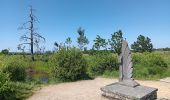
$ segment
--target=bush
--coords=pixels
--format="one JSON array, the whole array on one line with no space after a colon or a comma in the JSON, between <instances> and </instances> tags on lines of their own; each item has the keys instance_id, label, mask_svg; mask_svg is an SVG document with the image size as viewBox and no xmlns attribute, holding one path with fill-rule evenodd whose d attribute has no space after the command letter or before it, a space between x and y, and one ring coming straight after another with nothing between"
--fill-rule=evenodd
<instances>
[{"instance_id":1,"label":"bush","mask_svg":"<svg viewBox=\"0 0 170 100\"><path fill-rule=\"evenodd\" d=\"M4 74L1 70L0 73L0 100L14 100L15 96L15 92L13 87L10 81L9 74L5 73Z\"/></svg>"},{"instance_id":2,"label":"bush","mask_svg":"<svg viewBox=\"0 0 170 100\"><path fill-rule=\"evenodd\" d=\"M98 53L98 54L91 56L88 57L89 66L88 71L88 73L92 76L104 75L103 74L106 70L108 73L108 71L110 72L114 70L118 70L118 59L117 55L110 53Z\"/></svg>"},{"instance_id":3,"label":"bush","mask_svg":"<svg viewBox=\"0 0 170 100\"><path fill-rule=\"evenodd\" d=\"M58 52L53 55L51 59L52 72L55 77L63 81L72 81L77 80L83 78L84 78L86 71L87 63L85 59L84 60L83 55L81 51L75 48L71 48L67 49L65 48L61 48Z\"/></svg>"},{"instance_id":4,"label":"bush","mask_svg":"<svg viewBox=\"0 0 170 100\"><path fill-rule=\"evenodd\" d=\"M4 73L9 73L10 77L10 80L15 81L24 81L26 78L26 70L22 62L17 61L13 60L14 61L11 61L4 65L4 67L2 69Z\"/></svg>"},{"instance_id":5,"label":"bush","mask_svg":"<svg viewBox=\"0 0 170 100\"><path fill-rule=\"evenodd\" d=\"M133 61L135 69L134 74L136 78L161 78L166 70L167 68L167 63L166 63L161 55L156 53L136 53L134 54L133 55Z\"/></svg>"},{"instance_id":6,"label":"bush","mask_svg":"<svg viewBox=\"0 0 170 100\"><path fill-rule=\"evenodd\" d=\"M33 94L33 91L32 91L35 86L35 83L28 83L16 82L12 82L13 87L15 91L15 97L12 99L10 100L16 100L14 99L19 100L24 100L29 97Z\"/></svg>"},{"instance_id":7,"label":"bush","mask_svg":"<svg viewBox=\"0 0 170 100\"><path fill-rule=\"evenodd\" d=\"M0 100L21 100L25 99L30 96L31 96L33 92L31 90L33 89L34 85L35 84L27 84L19 82L14 82L10 81L10 78L8 73L3 73L1 70L0 73Z\"/></svg>"}]
</instances>

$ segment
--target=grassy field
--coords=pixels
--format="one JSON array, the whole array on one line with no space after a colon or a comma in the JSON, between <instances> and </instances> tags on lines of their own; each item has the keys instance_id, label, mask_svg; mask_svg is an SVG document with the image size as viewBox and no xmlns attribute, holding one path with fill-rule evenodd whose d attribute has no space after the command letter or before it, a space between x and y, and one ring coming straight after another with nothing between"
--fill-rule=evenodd
<instances>
[{"instance_id":1,"label":"grassy field","mask_svg":"<svg viewBox=\"0 0 170 100\"><path fill-rule=\"evenodd\" d=\"M26 66L27 67L34 67L35 70L40 71L44 71L48 72L50 71L49 67L50 68L48 60L50 59L50 57L48 54L46 58L43 58L42 55L40 55L36 56L36 58L37 60L33 62L31 60L29 55L25 56L27 57L25 58L21 55L4 55L0 54L0 67L1 67L6 63L7 63L12 60L17 60L20 61L21 59ZM161 56L167 64L169 69L170 67L170 51L156 51L152 53L160 54ZM90 61L91 60L91 56L90 56L87 54L82 55L88 60L86 61ZM47 61L44 61L44 59L47 59Z\"/></svg>"},{"instance_id":2,"label":"grassy field","mask_svg":"<svg viewBox=\"0 0 170 100\"><path fill-rule=\"evenodd\" d=\"M1 53L0 58L0 68L12 60L15 60L22 61L27 69L31 68L31 69L35 71L35 76L36 78L40 78L40 77L45 75L49 77L50 77L50 66L51 68L49 61L51 54L50 56L48 55L44 57L41 55L36 56L37 61L32 62L29 56L27 55L25 58L21 55L2 55ZM161 77L155 75L153 78L153 76L148 78L148 77L143 76L139 77L136 78L141 79L139 78L144 79L156 79L164 77L170 77L170 51L156 51L152 53L158 54L163 58L167 65L166 71L164 73ZM96 62L97 62L97 63L102 61L104 60L99 60L103 58L99 58L97 61L96 58L93 56L91 56L87 54L83 55L85 59L86 59L88 63L90 63L94 66L95 66L97 65L93 63ZM118 71L114 70L112 71L108 71L106 70L103 75L105 77L118 77ZM141 71L145 71L145 65L141 65L142 68L140 69ZM137 66L134 66L134 70L135 68ZM88 65L87 67L89 67ZM136 71L135 69L134 71Z\"/></svg>"},{"instance_id":3,"label":"grassy field","mask_svg":"<svg viewBox=\"0 0 170 100\"><path fill-rule=\"evenodd\" d=\"M9 62L14 61L22 63L26 69L27 75L26 81L22 82L11 82L14 83L14 88L18 88L17 93L16 95L21 99L29 97L33 92L31 91L34 89L38 86L43 84L56 83L63 82L52 76L51 68L53 64L51 64L50 60L52 56L52 55L35 55L36 61L31 61L30 57L28 54L25 58L21 55L6 55L0 54L0 70L4 68ZM135 79L144 80L157 80L161 78L168 77L170 77L170 51L156 51L152 53L134 53L133 55L134 75ZM100 76L112 78L118 78L119 74L118 68L119 62L118 64L117 58L118 56L114 54L104 54L92 55L84 54L83 56L85 59L87 63L86 69L87 73L91 78L96 78L94 77Z\"/></svg>"},{"instance_id":4,"label":"grassy field","mask_svg":"<svg viewBox=\"0 0 170 100\"><path fill-rule=\"evenodd\" d=\"M134 61L133 65L134 69L133 73L134 73L133 77L136 79L141 80L158 80L162 78L169 77L170 77L170 51L156 51L150 54L151 53L135 53L131 54L133 55L133 61L135 58L135 62L137 59L141 59L140 60L139 62L138 60L136 64ZM106 71L103 75L103 77L116 78L118 78L119 74L119 72L114 70L112 71ZM137 58L134 57L134 55L137 55Z\"/></svg>"},{"instance_id":5,"label":"grassy field","mask_svg":"<svg viewBox=\"0 0 170 100\"><path fill-rule=\"evenodd\" d=\"M168 66L165 72L165 77L170 77L170 51L155 51L155 53L159 53L161 56L162 54L162 56L167 64Z\"/></svg>"}]
</instances>

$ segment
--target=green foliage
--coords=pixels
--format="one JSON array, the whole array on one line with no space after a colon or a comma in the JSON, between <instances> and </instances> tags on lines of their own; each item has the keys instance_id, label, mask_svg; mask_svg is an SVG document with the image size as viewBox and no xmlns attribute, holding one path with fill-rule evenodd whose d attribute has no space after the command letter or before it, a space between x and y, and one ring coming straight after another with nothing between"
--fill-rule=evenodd
<instances>
[{"instance_id":1,"label":"green foliage","mask_svg":"<svg viewBox=\"0 0 170 100\"><path fill-rule=\"evenodd\" d=\"M70 37L68 37L65 42L67 45L67 47L71 47L71 45L72 41Z\"/></svg>"},{"instance_id":2,"label":"green foliage","mask_svg":"<svg viewBox=\"0 0 170 100\"><path fill-rule=\"evenodd\" d=\"M166 47L167 48L163 48L163 51L170 51L170 48Z\"/></svg>"},{"instance_id":3,"label":"green foliage","mask_svg":"<svg viewBox=\"0 0 170 100\"><path fill-rule=\"evenodd\" d=\"M91 56L90 55L87 59L89 63L88 74L89 72L90 76L94 76L103 75L103 74L105 71L109 71L118 70L118 64L117 55L109 53L98 53L98 54Z\"/></svg>"},{"instance_id":4,"label":"green foliage","mask_svg":"<svg viewBox=\"0 0 170 100\"><path fill-rule=\"evenodd\" d=\"M139 35L136 42L135 42L131 45L131 49L132 48L134 52L149 52L153 51L153 46L151 42L151 39L142 35Z\"/></svg>"},{"instance_id":5,"label":"green foliage","mask_svg":"<svg viewBox=\"0 0 170 100\"><path fill-rule=\"evenodd\" d=\"M122 37L123 34L121 30L120 30L116 32L113 33L115 34L111 34L112 36L110 41L109 39L109 43L111 47L111 51L112 50L119 55L121 53L121 49L122 45L123 35Z\"/></svg>"},{"instance_id":6,"label":"green foliage","mask_svg":"<svg viewBox=\"0 0 170 100\"><path fill-rule=\"evenodd\" d=\"M47 54L43 54L41 58L41 61L46 62L50 61L49 60L49 55Z\"/></svg>"},{"instance_id":7,"label":"green foliage","mask_svg":"<svg viewBox=\"0 0 170 100\"><path fill-rule=\"evenodd\" d=\"M119 71L118 70L114 70L110 71L106 70L103 74L103 77L110 78L118 78L119 76Z\"/></svg>"},{"instance_id":8,"label":"green foliage","mask_svg":"<svg viewBox=\"0 0 170 100\"><path fill-rule=\"evenodd\" d=\"M31 95L33 94L32 90L35 86L35 84L33 83L29 83L26 81L24 81L26 77L26 74L25 69L27 65L28 67L31 62L30 56L28 54L25 59L22 55L1 55L0 58L0 100L21 100L25 99ZM35 66L39 66L36 64L35 64ZM43 69L44 64L41 65L43 65L42 67ZM38 61L33 62L35 63ZM21 80L22 82L22 83L20 82Z\"/></svg>"},{"instance_id":9,"label":"green foliage","mask_svg":"<svg viewBox=\"0 0 170 100\"><path fill-rule=\"evenodd\" d=\"M85 30L80 27L77 31L77 32L79 35L79 37L77 39L78 45L81 51L83 51L85 44L86 46L89 42L86 36L85 35Z\"/></svg>"},{"instance_id":10,"label":"green foliage","mask_svg":"<svg viewBox=\"0 0 170 100\"><path fill-rule=\"evenodd\" d=\"M49 72L48 62L44 61L43 62L41 58L39 61L36 61L32 62L31 58L30 60L30 55L26 55L25 59L22 55L0 55L0 71L1 69L0 78L0 100L22 100L27 98L32 95L33 92L32 91L37 85L35 84L39 84L37 80L27 81L29 80L24 81L21 81L22 77L23 77L22 69L24 66L24 69L29 67L33 67L34 68L33 73L33 75L35 71L36 73L34 74L42 74L42 70L43 71L47 73ZM40 79L38 80L42 79L42 75L37 77ZM13 81L13 79L18 80L20 81ZM11 75L14 73L16 73L15 75ZM22 68L19 68L21 67L22 65ZM22 74L22 75L18 75L21 74ZM23 79L25 80L25 78ZM47 56L48 58L48 55ZM4 73L5 72L7 73ZM25 74L24 75L25 77ZM24 72L25 70L23 72Z\"/></svg>"},{"instance_id":11,"label":"green foliage","mask_svg":"<svg viewBox=\"0 0 170 100\"><path fill-rule=\"evenodd\" d=\"M63 81L72 81L77 80L83 78L86 72L87 63L85 59L84 60L83 55L81 51L75 48L65 49L67 48L63 48L61 49L56 53L54 55L51 59L52 72L55 77Z\"/></svg>"},{"instance_id":12,"label":"green foliage","mask_svg":"<svg viewBox=\"0 0 170 100\"><path fill-rule=\"evenodd\" d=\"M20 82L10 80L12 76L11 72L7 71L2 72L1 70L0 73L0 100L21 100L25 99L31 95L33 94L32 89L38 84L42 83L43 82L39 79L46 77L49 79L49 83L57 83L65 81L72 81L80 79L85 78L86 73L93 77L100 75L100 76L109 77L118 77L119 73L118 68L118 64L117 55L115 54L110 53L110 51L105 50L101 50L87 51L90 52L86 54L82 54L81 51L74 48L61 48L60 50L53 55L52 53L47 54L39 55L39 59L33 62L31 60L30 55L26 55L25 59L22 55L0 55L0 69L4 69L8 66L6 65L10 65L11 69L12 69L12 73L17 73L14 70L19 70L13 66L22 66L27 68L27 69L31 67L33 68L33 77L37 79L38 80L35 80L29 81L28 80ZM134 53L133 55L134 73L135 78L140 79L159 79L165 77L170 77L170 52L166 51L156 51L152 53ZM51 72L53 73L50 73L50 67L51 68ZM53 74L56 77L52 77ZM7 70L8 69L9 71L10 68L5 69ZM35 84L34 81L37 83ZM6 72L8 73L3 73ZM18 71L17 72L18 75Z\"/></svg>"},{"instance_id":13,"label":"green foliage","mask_svg":"<svg viewBox=\"0 0 170 100\"><path fill-rule=\"evenodd\" d=\"M170 57L170 53L166 52L162 53L164 52L157 52L151 53L147 52L149 53L133 53L133 61L134 73L134 77L138 79L149 79L153 80L162 78L167 77L169 77L170 76L169 72L170 74L170 63L169 59ZM112 70L108 71L110 70L106 71L103 74L104 77L118 77L119 73L117 70Z\"/></svg>"},{"instance_id":14,"label":"green foliage","mask_svg":"<svg viewBox=\"0 0 170 100\"><path fill-rule=\"evenodd\" d=\"M18 61L14 61L16 60L9 62L6 64L4 66L2 70L4 71L2 72L9 73L10 77L11 80L14 81L24 81L26 78L26 71L24 66L22 62Z\"/></svg>"},{"instance_id":15,"label":"green foliage","mask_svg":"<svg viewBox=\"0 0 170 100\"><path fill-rule=\"evenodd\" d=\"M15 96L16 100L24 100L29 97L33 94L33 90L32 92L33 88L35 88L36 84L34 83L27 83L17 82L13 82L11 83L15 91ZM10 99L13 100L15 99Z\"/></svg>"},{"instance_id":16,"label":"green foliage","mask_svg":"<svg viewBox=\"0 0 170 100\"><path fill-rule=\"evenodd\" d=\"M89 49L91 50L83 51L83 54L94 55L102 53L102 54L105 53L111 53L113 51L109 50L104 49L106 50L101 50Z\"/></svg>"},{"instance_id":17,"label":"green foliage","mask_svg":"<svg viewBox=\"0 0 170 100\"><path fill-rule=\"evenodd\" d=\"M1 53L6 55L9 54L9 50L7 49L5 49L1 51Z\"/></svg>"},{"instance_id":18,"label":"green foliage","mask_svg":"<svg viewBox=\"0 0 170 100\"><path fill-rule=\"evenodd\" d=\"M3 73L1 70L0 73L0 100L21 100L25 99L30 96L31 96L33 92L32 91L32 90L35 85L36 84L29 84L18 82L14 82L10 81L10 78L8 73Z\"/></svg>"},{"instance_id":19,"label":"green foliage","mask_svg":"<svg viewBox=\"0 0 170 100\"><path fill-rule=\"evenodd\" d=\"M135 72L134 75L136 78L142 78L146 79L146 78L150 79L150 78L152 79L157 78L161 78L166 70L168 66L167 65L167 64L161 55L156 53L137 53L133 54L133 61L135 70L133 71Z\"/></svg>"},{"instance_id":20,"label":"green foliage","mask_svg":"<svg viewBox=\"0 0 170 100\"><path fill-rule=\"evenodd\" d=\"M30 66L34 68L37 72L45 72L43 71L48 72L49 72L49 69L48 62L38 61L34 61L36 62L32 62L32 64Z\"/></svg>"},{"instance_id":21,"label":"green foliage","mask_svg":"<svg viewBox=\"0 0 170 100\"><path fill-rule=\"evenodd\" d=\"M107 44L106 39L101 38L98 34L96 38L94 41L94 43L93 48L99 50L100 50L101 46L102 47L105 49L107 49L107 46L108 42Z\"/></svg>"},{"instance_id":22,"label":"green foliage","mask_svg":"<svg viewBox=\"0 0 170 100\"><path fill-rule=\"evenodd\" d=\"M16 99L15 96L15 92L13 87L10 81L9 74L5 73L4 74L1 70L0 72L0 100L15 100Z\"/></svg>"},{"instance_id":23,"label":"green foliage","mask_svg":"<svg viewBox=\"0 0 170 100\"><path fill-rule=\"evenodd\" d=\"M164 48L154 48L153 51L170 51L170 48L168 47Z\"/></svg>"}]
</instances>

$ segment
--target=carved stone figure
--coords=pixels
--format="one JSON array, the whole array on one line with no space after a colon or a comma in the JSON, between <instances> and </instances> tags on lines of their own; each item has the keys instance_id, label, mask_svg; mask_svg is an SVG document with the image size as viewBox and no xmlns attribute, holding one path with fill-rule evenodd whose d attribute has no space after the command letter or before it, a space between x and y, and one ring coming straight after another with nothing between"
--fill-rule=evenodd
<instances>
[{"instance_id":1,"label":"carved stone figure","mask_svg":"<svg viewBox=\"0 0 170 100\"><path fill-rule=\"evenodd\" d=\"M119 83L123 85L131 86L132 87L139 86L139 82L138 84L132 77L133 75L132 71L133 73L133 67L131 55L131 52L128 46L128 42L127 44L126 40L123 40L122 45L121 53L119 57L120 66L119 67Z\"/></svg>"},{"instance_id":2,"label":"carved stone figure","mask_svg":"<svg viewBox=\"0 0 170 100\"><path fill-rule=\"evenodd\" d=\"M126 40L123 40L122 44L122 48L121 53L119 57L120 66L119 67L119 82L113 83L105 86L101 88L102 93L102 97L108 98L108 100L156 100L157 96L157 92L158 90L159 89L155 88L144 86L139 85L139 83L138 83L132 78L133 74L132 75L133 70L133 66L132 62L131 53L127 43Z\"/></svg>"}]
</instances>

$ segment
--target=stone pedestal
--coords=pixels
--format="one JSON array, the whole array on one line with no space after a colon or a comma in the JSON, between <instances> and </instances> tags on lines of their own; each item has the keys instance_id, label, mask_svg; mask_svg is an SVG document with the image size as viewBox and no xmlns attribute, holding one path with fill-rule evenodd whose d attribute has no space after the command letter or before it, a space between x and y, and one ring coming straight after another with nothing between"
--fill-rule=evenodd
<instances>
[{"instance_id":1,"label":"stone pedestal","mask_svg":"<svg viewBox=\"0 0 170 100\"><path fill-rule=\"evenodd\" d=\"M102 95L103 96L109 99L110 100L153 100L157 99L157 90L159 89L143 86L141 86L131 87L120 84L119 85L119 81L118 83L115 83L102 87L101 90L103 92Z\"/></svg>"}]
</instances>

